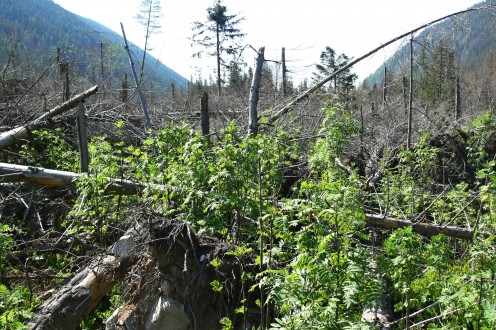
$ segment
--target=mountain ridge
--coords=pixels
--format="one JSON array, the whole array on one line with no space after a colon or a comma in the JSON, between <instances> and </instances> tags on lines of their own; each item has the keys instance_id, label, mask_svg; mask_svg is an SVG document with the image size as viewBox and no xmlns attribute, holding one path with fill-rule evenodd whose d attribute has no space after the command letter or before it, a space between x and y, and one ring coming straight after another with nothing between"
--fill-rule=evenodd
<instances>
[{"instance_id":1,"label":"mountain ridge","mask_svg":"<svg viewBox=\"0 0 496 330\"><path fill-rule=\"evenodd\" d=\"M457 55L457 61L460 67L464 69L470 69L482 61L489 52L496 47L496 36L493 31L494 27L492 22L495 15L488 10L483 9L476 11L472 11L450 18L445 19L424 29L413 37L416 42L414 46L414 52L420 53L417 49L428 46L434 46L440 41L446 42L448 46L454 50ZM384 67L397 76L406 67L409 62L409 44L405 43L388 59L364 80L364 84L369 86L378 85L383 81L384 75ZM487 0L478 3L468 8L469 9L496 6L496 0Z\"/></svg>"},{"instance_id":2,"label":"mountain ridge","mask_svg":"<svg viewBox=\"0 0 496 330\"><path fill-rule=\"evenodd\" d=\"M34 63L34 58L46 65L47 60L55 58L57 54L57 49L61 50L59 61L69 62L78 72L89 80L97 80L96 71L100 73L100 78L120 84L124 74L130 74L129 61L125 52L123 38L117 33L98 22L73 13L65 9L51 0L0 0L0 42L7 46L0 50L0 61L6 63L9 56L15 55L25 59L29 56ZM172 84L179 88L186 89L189 81L148 53L146 62L144 75L148 83L155 87L170 88ZM143 51L133 43L128 42L133 54L136 67L142 57ZM18 40L18 45L14 47Z\"/></svg>"}]
</instances>

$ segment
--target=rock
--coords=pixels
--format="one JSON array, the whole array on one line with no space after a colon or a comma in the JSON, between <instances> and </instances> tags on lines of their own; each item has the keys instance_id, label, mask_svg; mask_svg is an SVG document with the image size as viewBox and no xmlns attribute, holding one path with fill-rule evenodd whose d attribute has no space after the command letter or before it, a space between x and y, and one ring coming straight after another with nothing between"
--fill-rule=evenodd
<instances>
[{"instance_id":1,"label":"rock","mask_svg":"<svg viewBox=\"0 0 496 330\"><path fill-rule=\"evenodd\" d=\"M173 330L186 330L190 329L190 324L189 319L184 310L184 305L169 297L165 297L161 296L152 309L146 321L145 326L145 330L160 330L164 329Z\"/></svg>"},{"instance_id":2,"label":"rock","mask_svg":"<svg viewBox=\"0 0 496 330\"><path fill-rule=\"evenodd\" d=\"M112 247L112 252L116 257L120 258L124 258L129 255L133 250L135 247L135 242L132 236L130 235L123 235Z\"/></svg>"}]
</instances>

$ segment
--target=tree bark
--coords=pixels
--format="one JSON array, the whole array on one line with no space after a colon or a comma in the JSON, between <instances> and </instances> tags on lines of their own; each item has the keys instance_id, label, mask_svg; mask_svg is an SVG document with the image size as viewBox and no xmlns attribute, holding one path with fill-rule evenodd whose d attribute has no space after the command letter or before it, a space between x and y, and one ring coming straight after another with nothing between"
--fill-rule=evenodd
<instances>
[{"instance_id":1,"label":"tree bark","mask_svg":"<svg viewBox=\"0 0 496 330\"><path fill-rule=\"evenodd\" d=\"M220 35L220 30L219 23L216 23L216 50L217 70L217 77L218 95L220 98L221 94L221 66L220 47L220 38L219 33Z\"/></svg>"},{"instance_id":2,"label":"tree bark","mask_svg":"<svg viewBox=\"0 0 496 330\"><path fill-rule=\"evenodd\" d=\"M406 148L410 150L411 144L412 127L413 113L413 35L412 33L410 40L410 70L409 91L409 95L408 116L408 122L407 137Z\"/></svg>"},{"instance_id":3,"label":"tree bark","mask_svg":"<svg viewBox=\"0 0 496 330\"><path fill-rule=\"evenodd\" d=\"M201 98L201 109L200 116L202 135L207 137L210 133L209 109L208 94L207 92L203 92L203 94Z\"/></svg>"},{"instance_id":4,"label":"tree bark","mask_svg":"<svg viewBox=\"0 0 496 330\"><path fill-rule=\"evenodd\" d=\"M258 132L258 117L257 108L259 97L259 91L262 72L263 65L264 61L264 47L261 47L258 52L258 58L257 56L256 66L254 74L250 91L249 106L249 134L252 136L256 136Z\"/></svg>"},{"instance_id":5,"label":"tree bark","mask_svg":"<svg viewBox=\"0 0 496 330\"><path fill-rule=\"evenodd\" d=\"M91 264L77 274L55 294L55 296L48 300L40 306L36 317L27 324L30 329L37 330L55 330L78 329L81 322L85 319L117 282L130 268L133 264L135 260L134 250L135 245L133 235L133 231L127 233L113 246L109 252L94 259Z\"/></svg>"},{"instance_id":6,"label":"tree bark","mask_svg":"<svg viewBox=\"0 0 496 330\"><path fill-rule=\"evenodd\" d=\"M56 107L39 117L24 126L18 127L8 131L0 134L0 150L4 149L9 146L22 139L28 138L32 129L40 125L42 121L59 115L77 106L81 101L90 96L94 94L98 91L98 86L94 86L86 91L74 97L60 105Z\"/></svg>"},{"instance_id":7,"label":"tree bark","mask_svg":"<svg viewBox=\"0 0 496 330\"><path fill-rule=\"evenodd\" d=\"M75 181L79 179L83 174L74 173L74 172L54 170L38 167L10 164L4 163L0 163L0 182L4 183L13 182L27 182L50 187L65 187L71 189L75 188ZM150 187L155 189L164 190L167 188L163 185L143 184L124 179L106 178L110 181L106 188L105 192L109 194L133 195L141 193L145 187Z\"/></svg>"},{"instance_id":8,"label":"tree bark","mask_svg":"<svg viewBox=\"0 0 496 330\"><path fill-rule=\"evenodd\" d=\"M86 120L85 113L84 100L80 102L78 109L76 119L77 125L78 137L80 157L80 172L87 173L89 172L89 160L88 141L86 129Z\"/></svg>"}]
</instances>

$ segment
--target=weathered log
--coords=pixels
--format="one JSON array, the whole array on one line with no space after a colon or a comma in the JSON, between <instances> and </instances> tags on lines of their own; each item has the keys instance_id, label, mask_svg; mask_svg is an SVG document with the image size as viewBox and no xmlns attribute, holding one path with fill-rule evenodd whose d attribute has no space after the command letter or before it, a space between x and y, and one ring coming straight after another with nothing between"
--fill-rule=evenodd
<instances>
[{"instance_id":1,"label":"weathered log","mask_svg":"<svg viewBox=\"0 0 496 330\"><path fill-rule=\"evenodd\" d=\"M52 298L48 300L39 307L36 317L27 323L29 329L38 330L58 330L75 329L79 328L80 323L84 320L134 263L136 258L135 253L135 244L134 240L137 235L135 231L131 231L121 238L112 248L108 253L95 258L92 263L77 274L55 294Z\"/></svg>"},{"instance_id":2,"label":"weathered log","mask_svg":"<svg viewBox=\"0 0 496 330\"><path fill-rule=\"evenodd\" d=\"M119 308L107 322L107 329L122 329L125 323L126 328L143 329L161 329L165 328L206 330L219 328L219 320L226 315L232 320L237 328L247 329L258 326L259 315L256 306L257 293L250 290L254 283L248 279L243 279L243 273L255 273L259 271L255 263L255 256L248 254L241 257L236 257L229 253L237 247L213 238L196 235L186 223L151 215L140 215L140 225L128 231L111 249L108 253L100 255L87 267L76 275L38 308L37 315L26 324L31 329L40 330L77 329L81 323L118 281L122 280L124 297L127 303ZM224 289L219 292L213 290L211 284L215 280L221 281ZM242 316L233 312L242 306L246 307L245 312ZM220 265L215 267L210 263L216 259L220 260Z\"/></svg>"},{"instance_id":3,"label":"weathered log","mask_svg":"<svg viewBox=\"0 0 496 330\"><path fill-rule=\"evenodd\" d=\"M255 261L255 255L248 254L238 258L229 252L235 250L237 246L209 237L196 235L190 227L183 222L156 216L146 216L146 228L148 229L147 244L139 245L147 249L141 253L144 257L132 273L128 280L122 284L126 304L118 308L106 324L106 329L194 329L201 330L220 329L220 319L225 316L232 320L234 329L246 329L257 328L260 324L260 315L256 303L259 294L256 288L251 292L256 278L247 279L243 274L261 272ZM216 280L222 283L223 289L218 291L212 289L212 282ZM242 315L234 312L244 305L245 311ZM219 264L213 267L212 260L219 260Z\"/></svg>"},{"instance_id":4,"label":"weathered log","mask_svg":"<svg viewBox=\"0 0 496 330\"><path fill-rule=\"evenodd\" d=\"M38 167L19 165L4 163L0 163L0 182L28 182L49 187L53 187L75 189L75 181L79 178L87 174L81 174L72 172L47 169ZM105 192L109 194L133 195L141 193L146 187L150 187L156 189L164 190L166 186L149 184L143 184L124 179L106 178L109 182L105 188Z\"/></svg>"},{"instance_id":5,"label":"weathered log","mask_svg":"<svg viewBox=\"0 0 496 330\"><path fill-rule=\"evenodd\" d=\"M421 222L414 222L406 220L402 220L375 214L366 214L367 223L371 226L377 227L394 229L406 227L411 227L414 232L427 235L434 235L443 234L449 237L457 238L467 240L472 240L476 232L477 231L449 226L444 226ZM492 234L485 232L478 232L478 234L484 237L488 237Z\"/></svg>"},{"instance_id":6,"label":"weathered log","mask_svg":"<svg viewBox=\"0 0 496 330\"><path fill-rule=\"evenodd\" d=\"M74 97L60 105L56 107L39 117L30 122L26 125L12 129L6 132L0 133L0 150L1 150L9 146L22 139L28 138L31 131L39 126L43 121L57 116L77 106L81 101L97 92L99 86L94 86L86 91Z\"/></svg>"}]
</instances>

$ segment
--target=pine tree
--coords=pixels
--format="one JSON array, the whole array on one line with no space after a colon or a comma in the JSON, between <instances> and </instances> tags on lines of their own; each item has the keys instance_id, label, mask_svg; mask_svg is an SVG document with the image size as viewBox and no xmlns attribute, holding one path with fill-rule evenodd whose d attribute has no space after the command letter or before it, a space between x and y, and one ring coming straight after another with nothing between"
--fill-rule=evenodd
<instances>
[{"instance_id":1,"label":"pine tree","mask_svg":"<svg viewBox=\"0 0 496 330\"><path fill-rule=\"evenodd\" d=\"M313 78L314 82L320 81L348 63L350 59L347 55L343 54L337 56L335 51L330 46L326 46L325 50L321 52L320 59L320 64L316 64L317 71L313 73ZM349 94L354 88L354 84L357 78L356 74L352 74L350 70L348 69L336 77L329 83L328 90L345 96Z\"/></svg>"},{"instance_id":2,"label":"pine tree","mask_svg":"<svg viewBox=\"0 0 496 330\"><path fill-rule=\"evenodd\" d=\"M192 28L195 33L191 39L193 43L201 46L207 49L207 54L211 56L215 56L217 61L217 81L218 95L221 95L222 82L221 75L221 65L224 65L223 54L236 55L241 48L239 42L245 35L237 27L240 22L244 20L236 15L227 15L227 7L222 5L220 0L216 0L214 6L207 9L207 22L194 22ZM202 51L193 55L199 57ZM215 47L215 51L208 51L208 50Z\"/></svg>"},{"instance_id":3,"label":"pine tree","mask_svg":"<svg viewBox=\"0 0 496 330\"><path fill-rule=\"evenodd\" d=\"M430 56L427 56L425 51L421 53L421 57L419 62L423 68L423 73L420 78L419 84L420 92L420 96L423 101L431 106L434 106L447 101L453 104L454 98L456 75L455 54L453 50L449 48L445 42L439 42L435 47Z\"/></svg>"}]
</instances>

